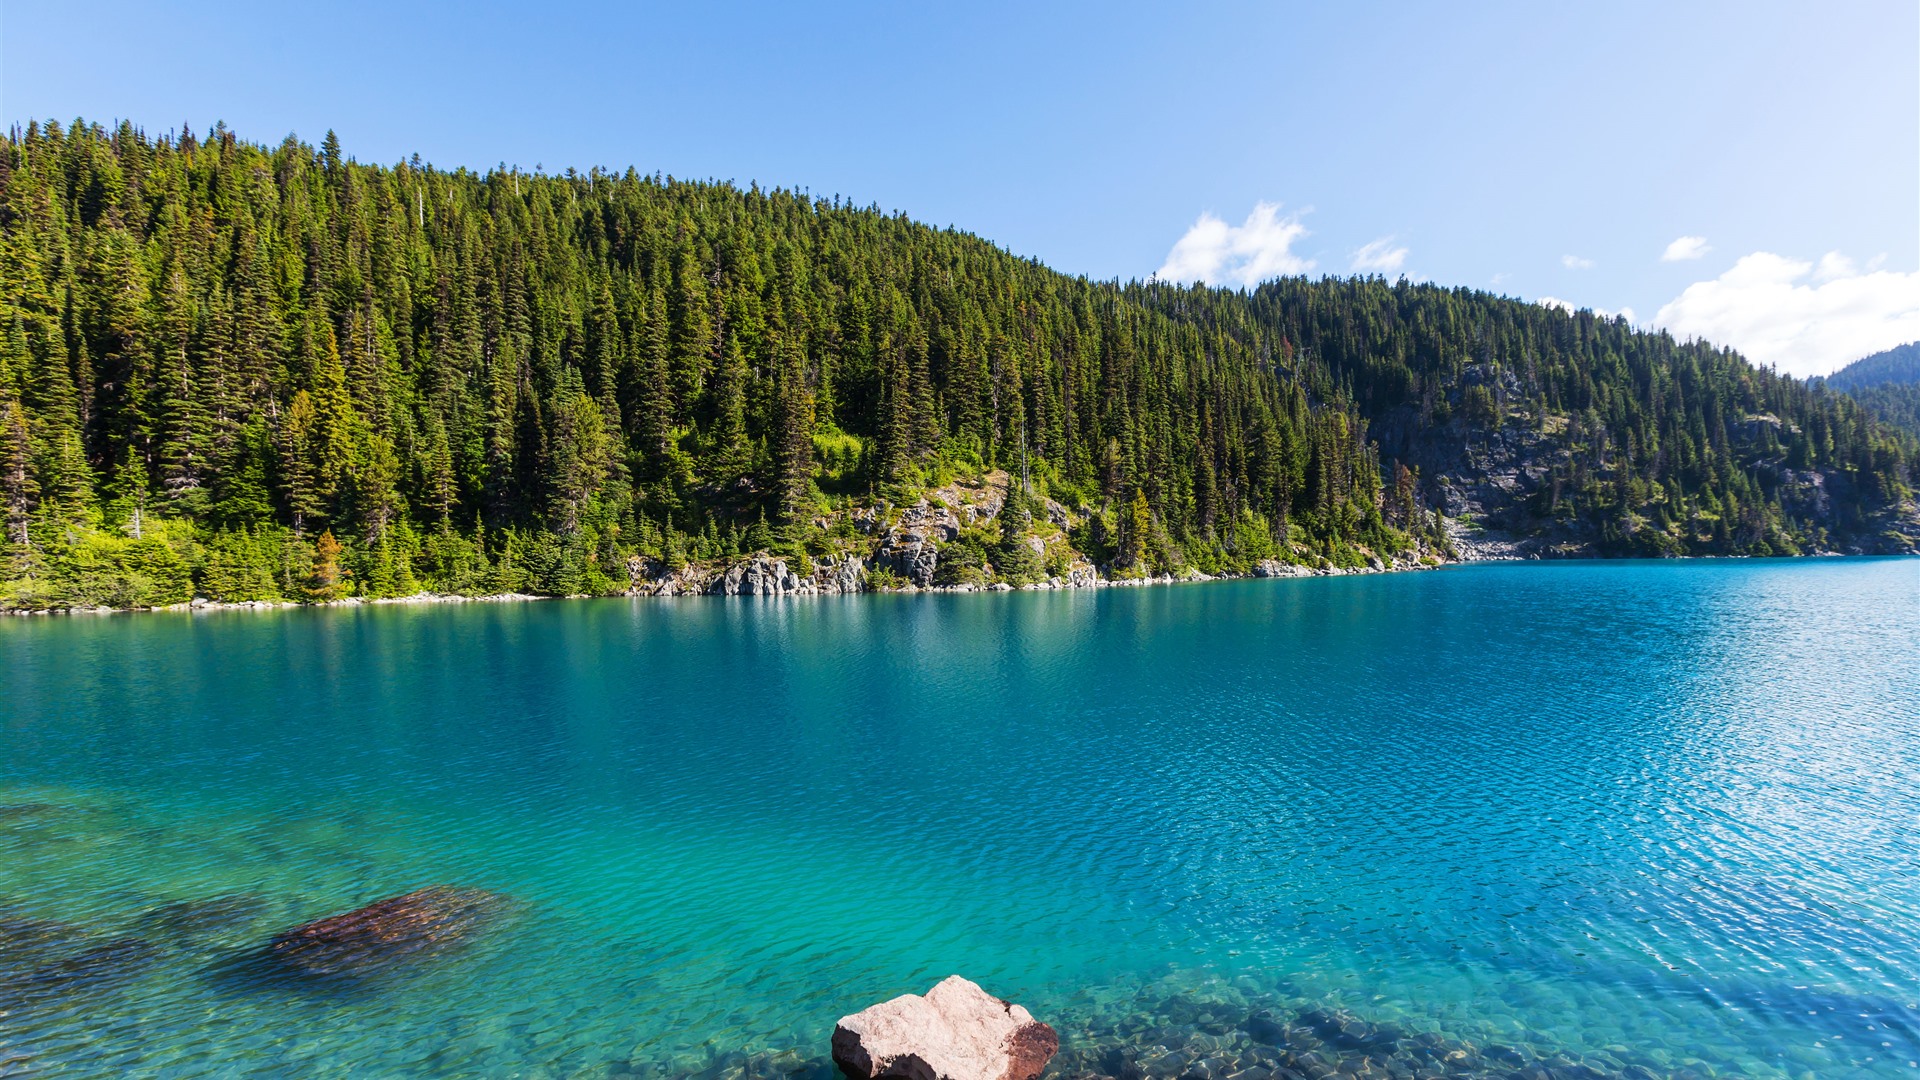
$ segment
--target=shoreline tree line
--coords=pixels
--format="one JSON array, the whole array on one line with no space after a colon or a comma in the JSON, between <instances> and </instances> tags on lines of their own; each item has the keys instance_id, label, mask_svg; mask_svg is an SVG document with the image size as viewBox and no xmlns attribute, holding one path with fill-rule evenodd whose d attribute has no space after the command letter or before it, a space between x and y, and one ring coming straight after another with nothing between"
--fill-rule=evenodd
<instances>
[{"instance_id":1,"label":"shoreline tree line","mask_svg":"<svg viewBox=\"0 0 1920 1080\"><path fill-rule=\"evenodd\" d=\"M163 135L74 121L15 128L0 148L0 607L397 595L419 591L597 593L623 590L634 555L671 567L770 549L806 559L861 547L849 510L907 503L931 486L1001 468L1019 477L1009 553L1045 496L1085 517L1070 540L1090 560L1121 569L1242 569L1263 558L1342 562L1446 543L1430 507L1434 480L1381 450L1375 429L1486 432L1523 416L1566 443L1543 519L1587 524L1611 554L1788 552L1858 528L1907 497L1912 447L1843 398L1751 366L1727 351L1475 292L1373 280L1280 280L1250 292L1070 278L964 233L806 194L635 173L438 170L415 159L386 168L351 161L330 132L321 145L249 143L223 127ZM1837 470L1850 480L1825 516L1800 515L1777 491L1781 470ZM1008 554L1002 577L1044 573Z\"/></svg>"}]
</instances>

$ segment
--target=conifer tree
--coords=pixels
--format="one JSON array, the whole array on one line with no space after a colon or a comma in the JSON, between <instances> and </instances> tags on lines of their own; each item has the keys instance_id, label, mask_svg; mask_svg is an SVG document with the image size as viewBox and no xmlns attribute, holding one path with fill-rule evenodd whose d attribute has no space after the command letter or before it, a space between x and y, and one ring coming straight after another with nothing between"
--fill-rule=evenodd
<instances>
[{"instance_id":1,"label":"conifer tree","mask_svg":"<svg viewBox=\"0 0 1920 1080\"><path fill-rule=\"evenodd\" d=\"M731 335L725 343L723 357L711 383L713 419L708 440L709 476L714 481L725 482L743 475L751 466L751 453L748 443L746 404L749 373L739 337Z\"/></svg>"},{"instance_id":2,"label":"conifer tree","mask_svg":"<svg viewBox=\"0 0 1920 1080\"><path fill-rule=\"evenodd\" d=\"M425 463L425 503L432 511L443 535L451 531L458 494L453 458L445 426L437 414L429 413L427 424L427 457Z\"/></svg>"},{"instance_id":3,"label":"conifer tree","mask_svg":"<svg viewBox=\"0 0 1920 1080\"><path fill-rule=\"evenodd\" d=\"M994 555L994 566L998 577L1003 581L1017 585L1030 583L1041 578L1039 557L1028 544L1032 523L1032 511L1029 499L1016 481L1009 484L1005 501L999 515L1000 541Z\"/></svg>"},{"instance_id":4,"label":"conifer tree","mask_svg":"<svg viewBox=\"0 0 1920 1080\"><path fill-rule=\"evenodd\" d=\"M341 564L342 546L334 537L331 530L327 530L314 542L312 568L307 580L306 591L309 598L321 602L339 599L348 593L348 575Z\"/></svg>"},{"instance_id":5,"label":"conifer tree","mask_svg":"<svg viewBox=\"0 0 1920 1080\"><path fill-rule=\"evenodd\" d=\"M1143 489L1136 489L1125 518L1121 532L1121 543L1117 563L1121 567L1132 569L1144 569L1146 562L1147 543L1152 525L1151 511Z\"/></svg>"},{"instance_id":6,"label":"conifer tree","mask_svg":"<svg viewBox=\"0 0 1920 1080\"><path fill-rule=\"evenodd\" d=\"M782 335L777 347L779 371L774 391L777 414L775 426L774 481L780 522L787 525L802 523L808 515L813 464L814 398L807 385L805 354L794 333Z\"/></svg>"},{"instance_id":7,"label":"conifer tree","mask_svg":"<svg viewBox=\"0 0 1920 1080\"><path fill-rule=\"evenodd\" d=\"M4 503L5 543L23 550L31 544L28 526L38 495L38 488L31 466L31 445L25 409L9 393L0 389L0 502Z\"/></svg>"},{"instance_id":8,"label":"conifer tree","mask_svg":"<svg viewBox=\"0 0 1920 1080\"><path fill-rule=\"evenodd\" d=\"M326 511L314 461L314 450L316 419L311 397L304 389L296 392L283 417L280 431L279 454L279 473L283 497L290 515L294 535L301 536L308 521L321 519Z\"/></svg>"},{"instance_id":9,"label":"conifer tree","mask_svg":"<svg viewBox=\"0 0 1920 1080\"><path fill-rule=\"evenodd\" d=\"M598 405L588 394L577 373L570 369L565 372L552 411L554 430L548 442L550 457L547 470L547 487L553 494L551 511L557 532L569 537L579 532L582 513L609 473L613 452Z\"/></svg>"},{"instance_id":10,"label":"conifer tree","mask_svg":"<svg viewBox=\"0 0 1920 1080\"><path fill-rule=\"evenodd\" d=\"M669 341L665 300L661 290L650 288L646 319L641 332L636 380L631 397L633 404L630 415L637 447L650 461L657 476L669 451L674 412L674 392L669 362Z\"/></svg>"}]
</instances>

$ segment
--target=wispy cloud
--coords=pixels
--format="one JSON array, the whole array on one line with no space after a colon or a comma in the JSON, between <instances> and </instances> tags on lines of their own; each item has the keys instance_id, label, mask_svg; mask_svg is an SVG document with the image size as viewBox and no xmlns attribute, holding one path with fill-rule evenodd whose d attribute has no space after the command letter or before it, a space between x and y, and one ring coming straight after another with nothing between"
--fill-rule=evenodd
<instances>
[{"instance_id":1,"label":"wispy cloud","mask_svg":"<svg viewBox=\"0 0 1920 1080\"><path fill-rule=\"evenodd\" d=\"M1570 254L1562 255L1561 263L1568 269L1580 270L1591 269L1597 264L1591 259Z\"/></svg>"},{"instance_id":2,"label":"wispy cloud","mask_svg":"<svg viewBox=\"0 0 1920 1080\"><path fill-rule=\"evenodd\" d=\"M1156 276L1162 280L1251 287L1271 278L1310 272L1316 263L1291 251L1292 245L1308 233L1296 214L1280 217L1280 203L1258 202L1243 223L1235 227L1210 213L1204 213L1174 245Z\"/></svg>"},{"instance_id":3,"label":"wispy cloud","mask_svg":"<svg viewBox=\"0 0 1920 1080\"><path fill-rule=\"evenodd\" d=\"M1350 268L1355 273L1377 272L1383 274L1391 274L1402 270L1409 252L1409 248L1392 246L1393 236L1387 236L1370 242L1352 253Z\"/></svg>"},{"instance_id":4,"label":"wispy cloud","mask_svg":"<svg viewBox=\"0 0 1920 1080\"><path fill-rule=\"evenodd\" d=\"M1605 319L1624 318L1631 324L1638 321L1632 307L1623 307L1617 311L1588 305L1578 305L1566 300L1550 296L1540 298L1536 301L1539 305L1564 311L1570 314L1583 309L1590 310Z\"/></svg>"},{"instance_id":5,"label":"wispy cloud","mask_svg":"<svg viewBox=\"0 0 1920 1080\"><path fill-rule=\"evenodd\" d=\"M1881 259L1870 260L1864 272L1839 252L1831 252L1815 263L1759 251L1743 257L1716 279L1694 283L1655 315L1655 324L1679 336L1700 338L1736 348L1754 362L1774 365L1781 371L1799 376L1824 375L1862 356L1920 338L1920 274L1880 270Z\"/></svg>"},{"instance_id":6,"label":"wispy cloud","mask_svg":"<svg viewBox=\"0 0 1920 1080\"><path fill-rule=\"evenodd\" d=\"M1703 236L1681 236L1668 244L1661 257L1662 262L1675 262L1699 259L1712 250Z\"/></svg>"}]
</instances>

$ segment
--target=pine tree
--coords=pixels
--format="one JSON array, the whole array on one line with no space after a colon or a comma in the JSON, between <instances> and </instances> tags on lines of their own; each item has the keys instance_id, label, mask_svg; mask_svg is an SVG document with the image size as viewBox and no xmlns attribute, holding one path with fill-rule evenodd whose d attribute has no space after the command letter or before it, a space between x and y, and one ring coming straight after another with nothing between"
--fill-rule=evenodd
<instances>
[{"instance_id":1,"label":"pine tree","mask_svg":"<svg viewBox=\"0 0 1920 1080\"><path fill-rule=\"evenodd\" d=\"M279 444L279 473L282 492L296 537L303 534L307 521L323 519L325 510L320 483L313 463L316 419L311 397L304 389L296 392L283 416Z\"/></svg>"},{"instance_id":2,"label":"pine tree","mask_svg":"<svg viewBox=\"0 0 1920 1080\"><path fill-rule=\"evenodd\" d=\"M653 466L650 475L658 479L670 450L674 411L674 389L669 361L669 341L665 298L659 289L650 289L647 316L641 332L636 382L632 395L633 405L629 412L637 447Z\"/></svg>"},{"instance_id":3,"label":"pine tree","mask_svg":"<svg viewBox=\"0 0 1920 1080\"><path fill-rule=\"evenodd\" d=\"M1121 530L1120 552L1116 560L1117 565L1130 569L1144 569L1146 564L1147 543L1152 527L1151 511L1143 489L1136 489Z\"/></svg>"},{"instance_id":4,"label":"pine tree","mask_svg":"<svg viewBox=\"0 0 1920 1080\"><path fill-rule=\"evenodd\" d=\"M347 385L346 374L331 327L316 317L309 319L305 350L311 369L313 423L309 444L317 497L325 504L328 516L333 517L341 496L351 490L355 434L360 425Z\"/></svg>"},{"instance_id":5,"label":"pine tree","mask_svg":"<svg viewBox=\"0 0 1920 1080\"><path fill-rule=\"evenodd\" d=\"M425 466L425 501L439 523L441 535L447 535L452 529L454 511L458 498L457 482L454 469L454 463L445 426L437 414L429 413L427 424L428 445Z\"/></svg>"},{"instance_id":6,"label":"pine tree","mask_svg":"<svg viewBox=\"0 0 1920 1080\"><path fill-rule=\"evenodd\" d=\"M351 465L351 484L355 511L364 528L365 541L371 545L384 543L390 527L404 515L404 506L398 490L401 467L390 441L379 434L370 434Z\"/></svg>"},{"instance_id":7,"label":"pine tree","mask_svg":"<svg viewBox=\"0 0 1920 1080\"><path fill-rule=\"evenodd\" d=\"M810 515L813 462L814 399L806 380L806 356L795 334L789 332L781 337L778 347L779 374L775 387L776 418L775 423L774 484L780 521L788 526L804 523Z\"/></svg>"},{"instance_id":8,"label":"pine tree","mask_svg":"<svg viewBox=\"0 0 1920 1080\"><path fill-rule=\"evenodd\" d=\"M545 484L553 494L551 512L556 530L568 537L580 531L582 514L609 473L613 451L597 403L589 396L577 372L567 368L550 411L555 425L548 443L550 456Z\"/></svg>"},{"instance_id":9,"label":"pine tree","mask_svg":"<svg viewBox=\"0 0 1920 1080\"><path fill-rule=\"evenodd\" d=\"M726 341L724 355L711 383L713 421L707 436L708 477L715 482L728 482L748 472L751 465L746 412L747 384L749 373L738 336L730 336Z\"/></svg>"},{"instance_id":10,"label":"pine tree","mask_svg":"<svg viewBox=\"0 0 1920 1080\"><path fill-rule=\"evenodd\" d=\"M1033 582L1041 577L1039 556L1029 545L1032 522L1032 512L1028 497L1016 481L1009 484L1005 501L999 515L1000 540L994 555L995 574L1000 580L1017 585Z\"/></svg>"},{"instance_id":11,"label":"pine tree","mask_svg":"<svg viewBox=\"0 0 1920 1080\"><path fill-rule=\"evenodd\" d=\"M25 408L6 391L0 390L0 501L4 502L6 544L25 550L31 543L28 526L38 495L38 487L32 471L32 450Z\"/></svg>"},{"instance_id":12,"label":"pine tree","mask_svg":"<svg viewBox=\"0 0 1920 1080\"><path fill-rule=\"evenodd\" d=\"M696 406L703 394L707 374L722 357L717 339L719 332L713 321L713 301L696 251L689 247L681 251L674 270L674 302L671 314L672 328L668 365L676 422L691 423ZM737 342L729 340L726 346L737 349Z\"/></svg>"}]
</instances>

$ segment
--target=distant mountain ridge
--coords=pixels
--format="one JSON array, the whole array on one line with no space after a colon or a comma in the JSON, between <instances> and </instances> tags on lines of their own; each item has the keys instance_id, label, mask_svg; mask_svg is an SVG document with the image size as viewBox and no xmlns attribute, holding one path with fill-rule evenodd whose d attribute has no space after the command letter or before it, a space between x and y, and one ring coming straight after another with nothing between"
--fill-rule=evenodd
<instances>
[{"instance_id":1,"label":"distant mountain ridge","mask_svg":"<svg viewBox=\"0 0 1920 1080\"><path fill-rule=\"evenodd\" d=\"M1851 363L1825 378L1825 384L1834 389L1849 392L1865 387L1888 383L1903 384L1920 383L1920 340L1873 354Z\"/></svg>"},{"instance_id":2,"label":"distant mountain ridge","mask_svg":"<svg viewBox=\"0 0 1920 1080\"><path fill-rule=\"evenodd\" d=\"M1848 394L1882 422L1920 436L1920 342L1913 342L1867 356L1850 364L1822 380L1827 387Z\"/></svg>"}]
</instances>

